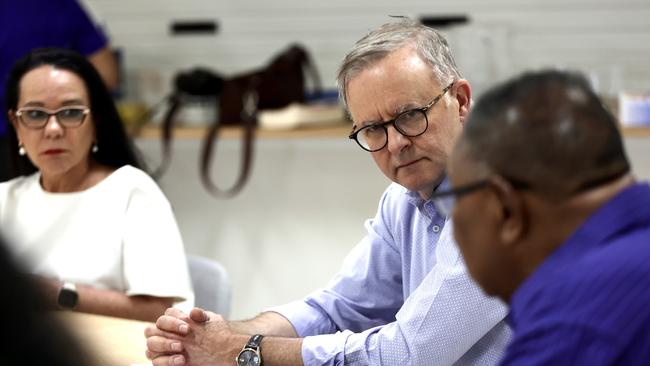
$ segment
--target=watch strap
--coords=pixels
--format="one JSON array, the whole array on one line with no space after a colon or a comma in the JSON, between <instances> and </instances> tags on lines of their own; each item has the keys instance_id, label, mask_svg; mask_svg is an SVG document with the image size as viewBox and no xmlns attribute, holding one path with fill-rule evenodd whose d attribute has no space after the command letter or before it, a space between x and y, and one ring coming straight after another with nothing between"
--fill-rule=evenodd
<instances>
[{"instance_id":1,"label":"watch strap","mask_svg":"<svg viewBox=\"0 0 650 366\"><path fill-rule=\"evenodd\" d=\"M263 362L261 352L261 343L263 335L257 334L252 336L236 357L235 361L238 366L248 366L253 365L262 366ZM253 364L250 363L248 358L243 356L251 352L255 353L253 360Z\"/></svg>"},{"instance_id":2,"label":"watch strap","mask_svg":"<svg viewBox=\"0 0 650 366\"><path fill-rule=\"evenodd\" d=\"M251 337L245 347L246 348L258 349L260 346L262 339L265 336L258 334L256 334Z\"/></svg>"}]
</instances>

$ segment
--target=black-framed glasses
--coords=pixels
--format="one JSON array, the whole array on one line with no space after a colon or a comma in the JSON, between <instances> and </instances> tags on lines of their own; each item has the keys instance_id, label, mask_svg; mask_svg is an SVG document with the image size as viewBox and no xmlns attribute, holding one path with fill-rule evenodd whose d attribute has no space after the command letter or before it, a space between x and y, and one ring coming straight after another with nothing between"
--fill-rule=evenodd
<instances>
[{"instance_id":1,"label":"black-framed glasses","mask_svg":"<svg viewBox=\"0 0 650 366\"><path fill-rule=\"evenodd\" d=\"M431 196L430 199L434 204L438 212L444 216L449 217L453 210L457 199L462 196L476 191L483 188L487 187L489 181L486 179L462 186L438 192L434 192Z\"/></svg>"},{"instance_id":2,"label":"black-framed glasses","mask_svg":"<svg viewBox=\"0 0 650 366\"><path fill-rule=\"evenodd\" d=\"M428 125L427 111L438 103L438 102L455 83L452 82L437 96L429 103L423 107L413 109L400 113L395 119L383 122L380 122L367 125L355 131L357 125L353 126L353 131L348 137L354 140L358 143L360 147L367 151L372 152L378 151L384 148L388 142L388 134L387 125L393 125L398 132L407 137L416 137L426 132Z\"/></svg>"},{"instance_id":3,"label":"black-framed glasses","mask_svg":"<svg viewBox=\"0 0 650 366\"><path fill-rule=\"evenodd\" d=\"M38 107L24 107L19 109L15 114L21 123L28 128L33 129L41 129L46 126L51 116L55 116L60 125L67 128L72 128L80 126L84 121L86 117L90 112L89 108L85 106L67 106L54 110Z\"/></svg>"},{"instance_id":4,"label":"black-framed glasses","mask_svg":"<svg viewBox=\"0 0 650 366\"><path fill-rule=\"evenodd\" d=\"M449 217L453 211L457 199L462 196L479 190L488 186L491 179L487 178L478 181L454 188L433 193L429 199L433 202L438 212L444 216ZM587 191L608 183L620 178L629 172L629 167L625 166L613 173L609 174L589 180L578 185L577 189L569 193L567 197ZM505 179L515 190L534 191L535 187L528 183L522 180L510 177L500 176Z\"/></svg>"}]
</instances>

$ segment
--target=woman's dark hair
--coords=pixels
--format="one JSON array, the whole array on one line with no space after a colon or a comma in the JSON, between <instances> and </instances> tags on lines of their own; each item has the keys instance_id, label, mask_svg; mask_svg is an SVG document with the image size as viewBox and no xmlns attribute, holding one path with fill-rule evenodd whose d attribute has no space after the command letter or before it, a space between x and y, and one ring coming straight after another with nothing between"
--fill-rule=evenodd
<instances>
[{"instance_id":1,"label":"woman's dark hair","mask_svg":"<svg viewBox=\"0 0 650 366\"><path fill-rule=\"evenodd\" d=\"M25 74L32 70L41 66L48 65L74 73L83 80L89 96L91 113L95 124L96 140L99 150L90 157L100 163L108 166L118 168L125 165L131 165L138 168L143 169L143 165L132 143L128 137L111 95L96 69L85 57L71 50L55 48L42 48L33 50L17 62L12 69L9 75L6 86L6 111L17 111L20 92L20 82ZM12 156L11 177L15 177L32 173L37 170L27 157L18 155L18 141L15 129L10 123L10 152Z\"/></svg>"}]
</instances>

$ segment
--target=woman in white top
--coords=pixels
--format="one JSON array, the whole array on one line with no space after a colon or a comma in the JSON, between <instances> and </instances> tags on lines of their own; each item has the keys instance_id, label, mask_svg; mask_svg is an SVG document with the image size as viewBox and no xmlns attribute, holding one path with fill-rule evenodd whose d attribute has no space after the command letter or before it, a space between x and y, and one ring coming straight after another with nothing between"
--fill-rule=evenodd
<instances>
[{"instance_id":1,"label":"woman in white top","mask_svg":"<svg viewBox=\"0 0 650 366\"><path fill-rule=\"evenodd\" d=\"M13 252L41 281L52 305L84 312L153 321L175 302L185 301L190 307L193 296L181 237L169 203L154 181L140 169L140 163L128 138L111 97L97 72L85 58L71 51L58 49L40 49L32 52L16 64L9 77L6 95L7 109L12 128L10 134L12 147L14 179L0 184L0 224Z\"/></svg>"}]
</instances>

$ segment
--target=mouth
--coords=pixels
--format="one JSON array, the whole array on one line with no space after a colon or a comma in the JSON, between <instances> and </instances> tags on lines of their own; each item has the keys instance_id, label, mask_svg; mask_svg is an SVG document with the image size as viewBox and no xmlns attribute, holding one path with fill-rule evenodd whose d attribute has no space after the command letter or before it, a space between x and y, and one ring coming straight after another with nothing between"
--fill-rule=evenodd
<instances>
[{"instance_id":1,"label":"mouth","mask_svg":"<svg viewBox=\"0 0 650 366\"><path fill-rule=\"evenodd\" d=\"M417 159L406 163L398 165L397 167L398 171L400 169L409 167L414 165L421 161L423 159Z\"/></svg>"},{"instance_id":2,"label":"mouth","mask_svg":"<svg viewBox=\"0 0 650 366\"><path fill-rule=\"evenodd\" d=\"M66 151L63 149L48 149L43 152L42 155L58 155L63 153Z\"/></svg>"}]
</instances>

